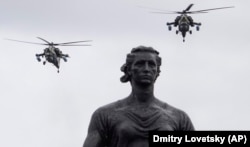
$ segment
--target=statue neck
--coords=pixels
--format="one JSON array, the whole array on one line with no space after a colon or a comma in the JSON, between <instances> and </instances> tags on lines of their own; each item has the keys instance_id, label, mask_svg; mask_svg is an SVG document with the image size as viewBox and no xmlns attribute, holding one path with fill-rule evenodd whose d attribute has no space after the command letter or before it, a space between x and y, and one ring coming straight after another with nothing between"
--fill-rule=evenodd
<instances>
[{"instance_id":1,"label":"statue neck","mask_svg":"<svg viewBox=\"0 0 250 147\"><path fill-rule=\"evenodd\" d=\"M130 94L131 99L134 103L143 104L151 103L155 98L153 90L154 90L154 84L152 84L145 86L138 86L140 85L133 84L132 87L132 91L131 96Z\"/></svg>"}]
</instances>

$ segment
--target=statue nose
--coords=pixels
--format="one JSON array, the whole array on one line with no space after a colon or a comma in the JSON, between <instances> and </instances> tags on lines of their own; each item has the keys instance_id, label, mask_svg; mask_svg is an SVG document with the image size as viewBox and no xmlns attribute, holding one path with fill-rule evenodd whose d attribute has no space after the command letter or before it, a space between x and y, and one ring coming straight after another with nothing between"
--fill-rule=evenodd
<instances>
[{"instance_id":1,"label":"statue nose","mask_svg":"<svg viewBox=\"0 0 250 147\"><path fill-rule=\"evenodd\" d=\"M148 62L145 62L144 66L144 70L147 71L149 71L149 67Z\"/></svg>"}]
</instances>

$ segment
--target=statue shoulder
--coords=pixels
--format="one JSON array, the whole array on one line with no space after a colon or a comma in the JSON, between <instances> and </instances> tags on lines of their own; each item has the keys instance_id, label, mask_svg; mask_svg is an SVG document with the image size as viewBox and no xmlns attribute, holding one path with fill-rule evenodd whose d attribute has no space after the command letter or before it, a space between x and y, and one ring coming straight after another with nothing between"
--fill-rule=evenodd
<instances>
[{"instance_id":1,"label":"statue shoulder","mask_svg":"<svg viewBox=\"0 0 250 147\"><path fill-rule=\"evenodd\" d=\"M164 110L168 112L169 112L173 113L177 115L183 114L187 114L182 110L169 104L158 99L157 99L156 103L158 103L156 104Z\"/></svg>"},{"instance_id":2,"label":"statue shoulder","mask_svg":"<svg viewBox=\"0 0 250 147\"><path fill-rule=\"evenodd\" d=\"M101 114L104 115L102 114L107 114L107 115L122 107L124 104L124 99L120 100L107 104L100 107L93 113L95 114L99 114L97 115Z\"/></svg>"},{"instance_id":3,"label":"statue shoulder","mask_svg":"<svg viewBox=\"0 0 250 147\"><path fill-rule=\"evenodd\" d=\"M194 130L194 128L191 120L188 114L184 111L169 104L165 102L163 102L159 100L158 101L158 106L160 106L163 110L167 115L172 117L174 121L178 123L180 128L179 130Z\"/></svg>"}]
</instances>

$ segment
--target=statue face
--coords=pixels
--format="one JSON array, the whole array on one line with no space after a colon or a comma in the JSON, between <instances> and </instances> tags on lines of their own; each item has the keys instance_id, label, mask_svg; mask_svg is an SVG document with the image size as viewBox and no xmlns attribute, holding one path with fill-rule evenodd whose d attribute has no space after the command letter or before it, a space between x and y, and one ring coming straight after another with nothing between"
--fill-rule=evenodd
<instances>
[{"instance_id":1,"label":"statue face","mask_svg":"<svg viewBox=\"0 0 250 147\"><path fill-rule=\"evenodd\" d=\"M147 52L143 53L137 53L133 63L132 63L130 71L131 76L131 80L138 84L146 85L151 84L153 84L157 76L157 66L156 55L152 53L148 53Z\"/></svg>"}]
</instances>

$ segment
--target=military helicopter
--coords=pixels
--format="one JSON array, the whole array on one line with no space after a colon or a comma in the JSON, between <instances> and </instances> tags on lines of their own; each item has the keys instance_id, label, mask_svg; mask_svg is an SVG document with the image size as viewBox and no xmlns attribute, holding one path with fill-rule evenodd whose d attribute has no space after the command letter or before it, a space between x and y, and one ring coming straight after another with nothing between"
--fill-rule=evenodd
<instances>
[{"instance_id":1,"label":"military helicopter","mask_svg":"<svg viewBox=\"0 0 250 147\"><path fill-rule=\"evenodd\" d=\"M179 16L177 16L174 22L168 22L165 24L169 27L168 28L170 32L172 28L172 26L177 27L178 25L178 30L176 30L176 34L178 34L180 31L183 38L183 42L185 42L185 37L187 32L190 32L188 33L192 34L192 30L190 30L190 26L192 27L196 26L196 30L199 31L200 29L201 23L194 22L191 16L186 15L188 14L192 14L205 13L209 13L206 11L216 10L220 9L233 8L233 6L226 7L222 7L209 9L199 10L193 11L189 11L194 4L190 4L187 8L182 11L173 11L163 12L165 10L160 10L161 11L156 12L151 12L153 13L170 14L182 14Z\"/></svg>"},{"instance_id":2,"label":"military helicopter","mask_svg":"<svg viewBox=\"0 0 250 147\"><path fill-rule=\"evenodd\" d=\"M44 59L43 64L44 66L46 63L46 61L54 65L58 69L58 73L59 73L60 63L60 59L63 59L66 63L69 56L68 54L63 54L61 50L58 48L55 47L58 46L91 46L87 44L74 44L76 43L85 42L89 42L92 40L78 41L70 42L60 43L56 43L50 42L40 37L36 37L39 39L45 42L46 43L38 43L22 41L10 39L5 39L7 40L20 42L32 44L43 45L47 45L48 47L44 49L43 53L37 54L35 56L39 63L41 60L40 56L41 58L45 57L45 61Z\"/></svg>"}]
</instances>

